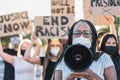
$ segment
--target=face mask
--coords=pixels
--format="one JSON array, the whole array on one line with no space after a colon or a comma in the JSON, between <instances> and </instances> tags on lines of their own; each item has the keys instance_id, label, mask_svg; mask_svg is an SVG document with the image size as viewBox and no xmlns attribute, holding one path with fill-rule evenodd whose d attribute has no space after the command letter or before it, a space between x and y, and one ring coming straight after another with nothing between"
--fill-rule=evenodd
<instances>
[{"instance_id":1,"label":"face mask","mask_svg":"<svg viewBox=\"0 0 120 80\"><path fill-rule=\"evenodd\" d=\"M84 36L79 36L81 37L75 38L73 39L72 44L81 44L87 47L88 48L92 47L91 46L91 41L87 38L82 37Z\"/></svg>"},{"instance_id":2,"label":"face mask","mask_svg":"<svg viewBox=\"0 0 120 80\"><path fill-rule=\"evenodd\" d=\"M26 50L21 50L21 55L24 56Z\"/></svg>"},{"instance_id":3,"label":"face mask","mask_svg":"<svg viewBox=\"0 0 120 80\"><path fill-rule=\"evenodd\" d=\"M57 56L60 50L60 48L59 47L53 48L55 47L51 47L50 53L54 56Z\"/></svg>"},{"instance_id":4,"label":"face mask","mask_svg":"<svg viewBox=\"0 0 120 80\"><path fill-rule=\"evenodd\" d=\"M117 47L115 46L105 46L104 51L110 55L116 54L114 53L117 52Z\"/></svg>"}]
</instances>

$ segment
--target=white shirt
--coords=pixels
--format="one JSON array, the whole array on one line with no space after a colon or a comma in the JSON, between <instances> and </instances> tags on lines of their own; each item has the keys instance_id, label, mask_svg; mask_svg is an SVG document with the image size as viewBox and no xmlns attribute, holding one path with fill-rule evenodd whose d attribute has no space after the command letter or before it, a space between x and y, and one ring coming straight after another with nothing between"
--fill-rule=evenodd
<instances>
[{"instance_id":1,"label":"white shirt","mask_svg":"<svg viewBox=\"0 0 120 80\"><path fill-rule=\"evenodd\" d=\"M101 55L101 56L97 61L93 61L93 62L90 66L89 68L99 76L104 80L105 80L104 77L104 69L111 66L114 66L113 62L109 55L105 53L106 54ZM62 70L63 72L62 76L62 80L65 80L70 72L72 71L65 65L64 60L64 58L59 65L58 63L58 65L56 69L57 70ZM82 78L81 80L88 80L83 78Z\"/></svg>"},{"instance_id":2,"label":"white shirt","mask_svg":"<svg viewBox=\"0 0 120 80\"><path fill-rule=\"evenodd\" d=\"M15 56L14 57L14 61L13 65L15 69L15 80L35 80L35 77L34 70L35 72L34 68L35 70L35 65L28 62L21 58L19 58Z\"/></svg>"}]
</instances>

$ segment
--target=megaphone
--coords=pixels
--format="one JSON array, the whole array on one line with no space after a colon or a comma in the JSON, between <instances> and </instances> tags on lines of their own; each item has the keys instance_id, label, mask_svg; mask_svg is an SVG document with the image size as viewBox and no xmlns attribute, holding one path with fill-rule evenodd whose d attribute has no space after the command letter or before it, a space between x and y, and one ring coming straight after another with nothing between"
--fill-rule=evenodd
<instances>
[{"instance_id":1,"label":"megaphone","mask_svg":"<svg viewBox=\"0 0 120 80\"><path fill-rule=\"evenodd\" d=\"M89 67L93 61L93 55L92 51L85 46L80 44L73 44L75 45L70 45L69 47L65 49L64 54L64 61L68 68L72 70L71 71L77 72L81 72L84 71L89 68Z\"/></svg>"}]
</instances>

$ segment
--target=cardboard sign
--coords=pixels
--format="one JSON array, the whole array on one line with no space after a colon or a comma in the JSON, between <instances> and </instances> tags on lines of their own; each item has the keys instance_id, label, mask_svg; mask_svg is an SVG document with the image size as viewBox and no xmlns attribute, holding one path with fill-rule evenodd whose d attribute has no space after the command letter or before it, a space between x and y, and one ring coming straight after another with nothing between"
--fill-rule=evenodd
<instances>
[{"instance_id":1,"label":"cardboard sign","mask_svg":"<svg viewBox=\"0 0 120 80\"><path fill-rule=\"evenodd\" d=\"M87 0L83 0L83 5L84 19L88 20L92 22L94 23L92 24L99 25L109 25L113 23L114 21L113 20L113 16L111 15L117 15L118 13L119 12L119 14L120 14L119 10L117 10L118 11L117 13L116 11L116 9L120 7L116 6L116 8L115 6L110 6L112 7L110 10L105 12L104 10L104 9L107 9L108 7L108 9L111 7L105 6L104 5L104 8L103 10L103 6L102 7L103 3L105 5L105 3L106 1L110 2L112 3L110 4L114 4L111 2L112 0ZM118 0L114 0L113 1L117 1ZM114 7L114 9L112 9L113 7Z\"/></svg>"},{"instance_id":2,"label":"cardboard sign","mask_svg":"<svg viewBox=\"0 0 120 80\"><path fill-rule=\"evenodd\" d=\"M94 16L95 15L120 15L120 0L90 0L90 6L92 10Z\"/></svg>"},{"instance_id":3,"label":"cardboard sign","mask_svg":"<svg viewBox=\"0 0 120 80\"><path fill-rule=\"evenodd\" d=\"M51 14L54 15L74 15L75 10L74 12L75 9L74 8L74 1L76 0L51 0Z\"/></svg>"},{"instance_id":4,"label":"cardboard sign","mask_svg":"<svg viewBox=\"0 0 120 80\"><path fill-rule=\"evenodd\" d=\"M34 22L36 29L35 27L36 33L36 35L40 37L41 38L50 38L54 37L63 38L67 38L69 29L70 29L73 24L75 20L74 16L36 16L35 19L35 24Z\"/></svg>"},{"instance_id":5,"label":"cardboard sign","mask_svg":"<svg viewBox=\"0 0 120 80\"><path fill-rule=\"evenodd\" d=\"M28 17L27 11L23 11L25 12L22 12L10 14L0 16L0 37L4 36L15 35L13 34L18 34L23 31L26 31L28 28L28 24L29 26L30 21Z\"/></svg>"}]
</instances>

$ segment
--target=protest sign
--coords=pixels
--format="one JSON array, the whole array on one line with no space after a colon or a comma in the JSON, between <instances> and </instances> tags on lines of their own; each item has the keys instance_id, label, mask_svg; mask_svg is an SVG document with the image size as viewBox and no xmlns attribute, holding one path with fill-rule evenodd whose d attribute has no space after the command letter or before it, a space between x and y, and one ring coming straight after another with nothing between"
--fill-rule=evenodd
<instances>
[{"instance_id":1,"label":"protest sign","mask_svg":"<svg viewBox=\"0 0 120 80\"><path fill-rule=\"evenodd\" d=\"M120 0L90 0L90 6L93 12L93 15L120 15Z\"/></svg>"},{"instance_id":2,"label":"protest sign","mask_svg":"<svg viewBox=\"0 0 120 80\"><path fill-rule=\"evenodd\" d=\"M0 37L5 36L14 35L15 34L19 34L21 32L28 30L28 28L30 21L28 17L27 11L23 11L25 12L11 13L13 14L1 15L0 18Z\"/></svg>"},{"instance_id":3,"label":"protest sign","mask_svg":"<svg viewBox=\"0 0 120 80\"><path fill-rule=\"evenodd\" d=\"M120 0L83 0L83 5L84 19L89 20L95 24L96 25L109 25L113 23L112 19L114 18L110 16L115 15L120 15Z\"/></svg>"},{"instance_id":4,"label":"protest sign","mask_svg":"<svg viewBox=\"0 0 120 80\"><path fill-rule=\"evenodd\" d=\"M74 7L75 9L74 5L75 1L74 3L75 0L51 0L51 15L61 15L59 16L64 15L74 15L74 11L75 13L74 9L75 11Z\"/></svg>"},{"instance_id":5,"label":"protest sign","mask_svg":"<svg viewBox=\"0 0 120 80\"><path fill-rule=\"evenodd\" d=\"M35 19L35 24L34 22L35 25L36 35L40 37L41 38L50 38L54 37L63 38L67 38L69 29L70 29L73 24L75 20L74 16L36 16Z\"/></svg>"}]
</instances>

